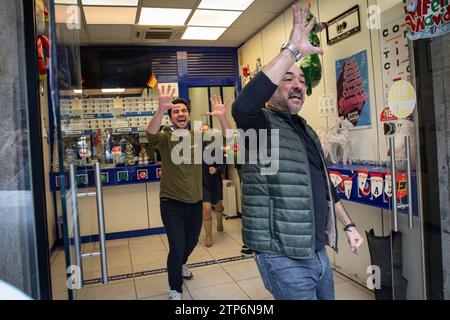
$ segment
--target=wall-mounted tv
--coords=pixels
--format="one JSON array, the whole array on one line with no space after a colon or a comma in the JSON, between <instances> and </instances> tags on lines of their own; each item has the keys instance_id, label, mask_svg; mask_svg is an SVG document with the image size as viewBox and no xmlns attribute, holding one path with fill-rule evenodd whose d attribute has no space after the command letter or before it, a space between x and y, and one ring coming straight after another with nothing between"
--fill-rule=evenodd
<instances>
[{"instance_id":1,"label":"wall-mounted tv","mask_svg":"<svg viewBox=\"0 0 450 320\"><path fill-rule=\"evenodd\" d=\"M100 88L144 88L151 75L152 70L152 60L151 49L147 47L112 47L104 46L100 47L92 46L81 47L81 70L83 81L83 88L89 89Z\"/></svg>"}]
</instances>

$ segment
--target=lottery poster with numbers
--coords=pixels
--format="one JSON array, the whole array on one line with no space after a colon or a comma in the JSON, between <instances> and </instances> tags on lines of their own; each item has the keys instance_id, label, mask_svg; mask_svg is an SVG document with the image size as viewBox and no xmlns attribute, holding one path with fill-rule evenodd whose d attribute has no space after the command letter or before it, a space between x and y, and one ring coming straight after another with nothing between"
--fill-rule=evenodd
<instances>
[{"instance_id":1,"label":"lottery poster with numbers","mask_svg":"<svg viewBox=\"0 0 450 320\"><path fill-rule=\"evenodd\" d=\"M343 117L347 119L353 124L355 128L366 128L371 126L370 111L369 82L368 77L368 56L366 50L343 59L336 61L337 93L338 113L339 117Z\"/></svg>"}]
</instances>

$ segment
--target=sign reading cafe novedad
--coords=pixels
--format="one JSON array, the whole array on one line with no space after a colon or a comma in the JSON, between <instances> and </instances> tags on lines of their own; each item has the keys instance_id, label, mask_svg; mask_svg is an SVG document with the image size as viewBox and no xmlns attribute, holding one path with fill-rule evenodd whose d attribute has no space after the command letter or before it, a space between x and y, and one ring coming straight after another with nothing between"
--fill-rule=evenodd
<instances>
[{"instance_id":1,"label":"sign reading cafe novedad","mask_svg":"<svg viewBox=\"0 0 450 320\"><path fill-rule=\"evenodd\" d=\"M442 35L450 31L450 0L403 0L405 12L405 21L408 26L407 36L410 40L414 40L426 38L430 38Z\"/></svg>"}]
</instances>

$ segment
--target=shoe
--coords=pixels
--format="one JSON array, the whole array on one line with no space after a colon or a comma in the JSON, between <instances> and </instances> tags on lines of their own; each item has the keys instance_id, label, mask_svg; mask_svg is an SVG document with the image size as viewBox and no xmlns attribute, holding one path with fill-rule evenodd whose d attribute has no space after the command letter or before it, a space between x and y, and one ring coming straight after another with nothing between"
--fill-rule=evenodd
<instances>
[{"instance_id":1,"label":"shoe","mask_svg":"<svg viewBox=\"0 0 450 320\"><path fill-rule=\"evenodd\" d=\"M182 264L182 277L187 280L191 280L193 277L193 275L185 263L183 266Z\"/></svg>"},{"instance_id":2,"label":"shoe","mask_svg":"<svg viewBox=\"0 0 450 320\"><path fill-rule=\"evenodd\" d=\"M245 257L253 256L254 252L250 249L244 245L242 247L241 254Z\"/></svg>"},{"instance_id":3,"label":"shoe","mask_svg":"<svg viewBox=\"0 0 450 320\"><path fill-rule=\"evenodd\" d=\"M181 293L177 292L179 291L174 290L170 290L169 295L169 300L181 300Z\"/></svg>"}]
</instances>

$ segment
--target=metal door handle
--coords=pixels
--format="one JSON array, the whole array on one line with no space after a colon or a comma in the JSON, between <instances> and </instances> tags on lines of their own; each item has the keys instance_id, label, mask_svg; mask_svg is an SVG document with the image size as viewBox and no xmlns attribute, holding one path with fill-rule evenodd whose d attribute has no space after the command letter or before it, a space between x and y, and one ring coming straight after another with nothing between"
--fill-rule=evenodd
<instances>
[{"instance_id":1,"label":"metal door handle","mask_svg":"<svg viewBox=\"0 0 450 320\"><path fill-rule=\"evenodd\" d=\"M395 140L394 136L389 138L390 148L391 167L392 183L392 200L394 219L394 230L392 231L398 232L398 217L397 198L397 192L396 188L397 182L396 171L395 160L396 162L395 144Z\"/></svg>"},{"instance_id":2,"label":"metal door handle","mask_svg":"<svg viewBox=\"0 0 450 320\"><path fill-rule=\"evenodd\" d=\"M78 203L77 190L77 185L75 171L75 165L71 163L70 168L70 184L71 192L72 208L74 236L75 254L75 262L80 274L77 277L79 284L79 289L83 288L83 268L82 264L81 243L79 221ZM69 240L70 243L70 237Z\"/></svg>"},{"instance_id":3,"label":"metal door handle","mask_svg":"<svg viewBox=\"0 0 450 320\"><path fill-rule=\"evenodd\" d=\"M408 223L409 229L413 229L413 203L412 184L412 180L411 159L411 141L409 136L405 136L406 157L407 167L407 173L408 203Z\"/></svg>"},{"instance_id":4,"label":"metal door handle","mask_svg":"<svg viewBox=\"0 0 450 320\"><path fill-rule=\"evenodd\" d=\"M108 282L107 258L106 253L106 238L105 234L104 211L103 196L102 189L101 176L100 163L96 161L95 166L95 175L96 191L98 222L99 234L100 252L101 258L102 278L103 284L107 284Z\"/></svg>"}]
</instances>

